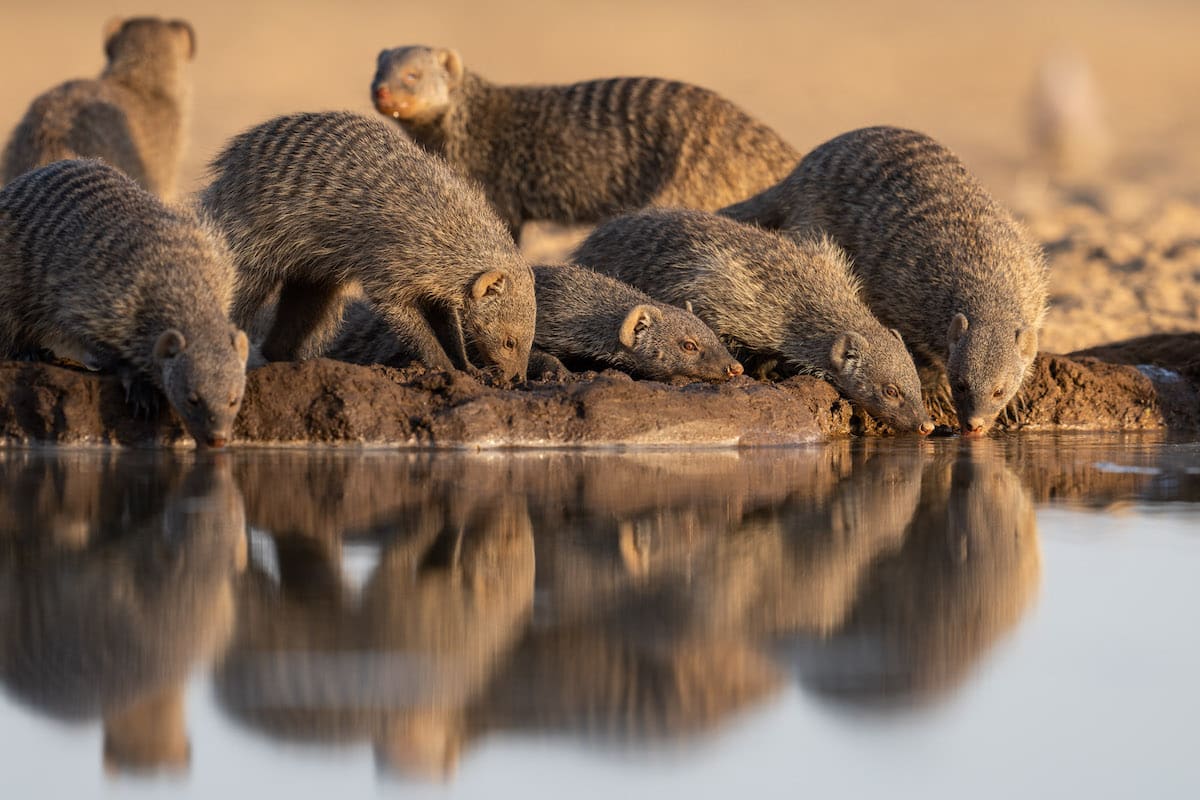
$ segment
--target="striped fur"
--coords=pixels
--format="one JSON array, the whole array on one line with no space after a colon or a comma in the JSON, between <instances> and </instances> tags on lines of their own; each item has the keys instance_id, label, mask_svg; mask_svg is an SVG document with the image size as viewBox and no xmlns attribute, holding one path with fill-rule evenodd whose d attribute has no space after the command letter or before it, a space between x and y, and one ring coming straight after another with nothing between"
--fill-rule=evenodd
<instances>
[{"instance_id":1,"label":"striped fur","mask_svg":"<svg viewBox=\"0 0 1200 800\"><path fill-rule=\"evenodd\" d=\"M808 154L792 174L773 188L720 212L734 219L780 230L800 240L821 230L849 252L869 305L884 323L898 328L919 356L946 367L963 430L982 433L1017 392L1036 352L1038 334L1046 310L1048 275L1043 255L1007 210L993 199L952 152L923 133L887 127L855 130L825 143ZM966 321L956 346L948 335L959 314Z\"/></svg>"},{"instance_id":2,"label":"striped fur","mask_svg":"<svg viewBox=\"0 0 1200 800\"><path fill-rule=\"evenodd\" d=\"M278 311L261 349L268 360L288 360L319 349L338 328L347 288L358 285L395 333L428 366L446 369L492 366L508 377L524 375L534 332L535 304L532 273L479 190L407 140L397 129L381 121L346 112L297 114L274 119L237 136L211 165L212 182L200 195L203 208L226 233L239 267L234 319L247 326L278 289ZM439 321L447 329L439 339Z\"/></svg>"},{"instance_id":3,"label":"striped fur","mask_svg":"<svg viewBox=\"0 0 1200 800\"><path fill-rule=\"evenodd\" d=\"M585 224L646 206L685 207L713 210L759 191L784 177L795 165L800 155L772 130L714 92L694 85L654 78L618 78L558 86L511 87L494 85L464 69L456 52L413 45L381 52L373 85L377 110L395 119L416 141L480 182L502 217L515 233L526 219Z\"/></svg>"},{"instance_id":4,"label":"striped fur","mask_svg":"<svg viewBox=\"0 0 1200 800\"><path fill-rule=\"evenodd\" d=\"M191 85L188 69L196 42L190 24L178 20L166 21L153 18L136 18L124 22L114 21L106 32L107 66L96 80L75 80L60 85L36 98L14 131L0 161L0 183L8 183L22 173L57 160L84 157L100 158L124 171L147 190L169 200L174 197L191 105Z\"/></svg>"},{"instance_id":5,"label":"striped fur","mask_svg":"<svg viewBox=\"0 0 1200 800\"><path fill-rule=\"evenodd\" d=\"M234 275L231 260L218 235L204 226L190 211L165 206L116 169L94 160L60 161L21 176L0 192L0 358L24 357L45 348L121 374L132 393L153 387L166 396L196 440L211 444L228 439L241 401L245 376L246 338L229 320Z\"/></svg>"},{"instance_id":6,"label":"striped fur","mask_svg":"<svg viewBox=\"0 0 1200 800\"><path fill-rule=\"evenodd\" d=\"M806 372L824 376L870 414L902 430L933 430L922 401L917 370L898 333L886 329L864 305L844 252L827 240L815 238L794 244L780 236L704 212L662 209L642 211L602 223L577 250L572 259L629 283L661 301L680 306L689 301L697 315L717 332L757 358L779 358L791 373Z\"/></svg>"},{"instance_id":7,"label":"striped fur","mask_svg":"<svg viewBox=\"0 0 1200 800\"><path fill-rule=\"evenodd\" d=\"M688 311L658 302L626 284L593 271L572 266L540 266L534 268L537 305L535 349L538 364L556 365L550 371L558 371L555 358L582 367L612 367L639 377L660 381L679 377L721 382L743 371L710 328ZM350 304L342 329L324 355L353 363L403 365L415 358L389 331L385 322L367 303ZM631 341L627 344L620 338L625 327Z\"/></svg>"}]
</instances>

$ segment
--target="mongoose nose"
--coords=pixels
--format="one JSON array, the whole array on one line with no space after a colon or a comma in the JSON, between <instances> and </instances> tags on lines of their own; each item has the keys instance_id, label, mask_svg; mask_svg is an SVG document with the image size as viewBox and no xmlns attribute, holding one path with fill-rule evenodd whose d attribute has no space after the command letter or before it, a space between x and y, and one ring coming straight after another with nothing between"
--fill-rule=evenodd
<instances>
[{"instance_id":1,"label":"mongoose nose","mask_svg":"<svg viewBox=\"0 0 1200 800\"><path fill-rule=\"evenodd\" d=\"M963 427L962 435L969 437L981 436L985 431L985 423L981 420L975 419L971 419Z\"/></svg>"},{"instance_id":2,"label":"mongoose nose","mask_svg":"<svg viewBox=\"0 0 1200 800\"><path fill-rule=\"evenodd\" d=\"M381 100L385 100L389 97L390 93L386 86L379 86L374 89L374 95L376 99Z\"/></svg>"},{"instance_id":3,"label":"mongoose nose","mask_svg":"<svg viewBox=\"0 0 1200 800\"><path fill-rule=\"evenodd\" d=\"M728 377L735 377L743 374L744 370L743 366L739 362L735 362L727 368L726 370Z\"/></svg>"},{"instance_id":4,"label":"mongoose nose","mask_svg":"<svg viewBox=\"0 0 1200 800\"><path fill-rule=\"evenodd\" d=\"M225 447L227 443L227 439L225 437L217 436L209 436L206 440L207 446L214 449L219 449Z\"/></svg>"},{"instance_id":5,"label":"mongoose nose","mask_svg":"<svg viewBox=\"0 0 1200 800\"><path fill-rule=\"evenodd\" d=\"M931 421L926 421L919 426L919 433L924 436L932 433L935 427Z\"/></svg>"}]
</instances>

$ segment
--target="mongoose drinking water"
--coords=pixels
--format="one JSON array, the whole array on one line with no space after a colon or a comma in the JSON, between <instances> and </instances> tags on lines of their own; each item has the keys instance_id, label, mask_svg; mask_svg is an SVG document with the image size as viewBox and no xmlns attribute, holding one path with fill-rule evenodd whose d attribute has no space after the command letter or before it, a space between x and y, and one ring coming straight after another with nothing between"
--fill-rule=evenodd
<instances>
[{"instance_id":1,"label":"mongoose drinking water","mask_svg":"<svg viewBox=\"0 0 1200 800\"><path fill-rule=\"evenodd\" d=\"M718 381L742 374L742 366L732 357L713 331L692 313L659 302L621 282L588 269L572 266L534 266L537 305L537 323L530 373L539 376L545 371L559 371L559 358L573 365L614 367L639 377L666 381L676 377ZM343 327L325 355L357 363L403 364L413 358L389 332L385 322L365 302L350 305Z\"/></svg>"},{"instance_id":2,"label":"mongoose drinking water","mask_svg":"<svg viewBox=\"0 0 1200 800\"><path fill-rule=\"evenodd\" d=\"M864 305L844 252L827 240L815 237L795 244L779 235L701 211L649 209L601 223L575 253L572 259L623 280L659 300L677 305L691 303L697 315L721 335L752 354L779 359L791 372L810 372L827 378L852 400L875 417L900 429L930 433L934 427L922 402L918 373L899 333L883 326Z\"/></svg>"},{"instance_id":3,"label":"mongoose drinking water","mask_svg":"<svg viewBox=\"0 0 1200 800\"><path fill-rule=\"evenodd\" d=\"M588 223L649 205L713 210L751 195L782 179L796 164L800 155L773 131L715 93L694 85L654 78L618 78L555 86L498 86L467 70L456 50L409 45L380 52L371 90L379 113L395 119L414 140L480 182L515 237L525 220L544 220L562 223Z\"/></svg>"},{"instance_id":4,"label":"mongoose drinking water","mask_svg":"<svg viewBox=\"0 0 1200 800\"><path fill-rule=\"evenodd\" d=\"M356 284L405 345L426 365L444 369L492 366L506 378L524 376L534 333L535 301L532 273L481 192L439 160L420 149L388 123L347 112L297 114L276 118L237 136L212 163L213 182L201 193L201 205L226 233L239 270L233 318L245 327L278 290L276 317L261 347L267 360L291 360L301 353L320 349L340 324L346 289ZM439 326L447 330L439 340Z\"/></svg>"},{"instance_id":5,"label":"mongoose drinking water","mask_svg":"<svg viewBox=\"0 0 1200 800\"><path fill-rule=\"evenodd\" d=\"M841 135L811 151L787 179L756 196L722 211L726 216L803 238L822 230L848 251L868 304L881 321L898 329L918 356L945 367L962 432L982 435L1019 389L1036 352L1047 301L1047 271L1043 255L1006 210L991 197L953 153L925 134L891 127L873 127Z\"/></svg>"},{"instance_id":6,"label":"mongoose drinking water","mask_svg":"<svg viewBox=\"0 0 1200 800\"><path fill-rule=\"evenodd\" d=\"M173 198L190 109L190 80L187 67L195 52L195 35L190 25L184 21L137 18L110 21L104 32L107 65L97 80L69 80L35 99L13 133L0 163L0 185L11 181L24 172L57 160L85 157L100 158L124 171L149 191L167 199Z\"/></svg>"},{"instance_id":7,"label":"mongoose drinking water","mask_svg":"<svg viewBox=\"0 0 1200 800\"><path fill-rule=\"evenodd\" d=\"M93 367L118 371L135 406L156 407L158 398L164 394L196 441L205 445L221 446L228 440L243 397L248 338L228 320L234 280L232 261L218 236L188 211L165 206L118 170L95 160L66 160L26 173L0 191L0 358L27 357L43 349L76 356Z\"/></svg>"}]
</instances>

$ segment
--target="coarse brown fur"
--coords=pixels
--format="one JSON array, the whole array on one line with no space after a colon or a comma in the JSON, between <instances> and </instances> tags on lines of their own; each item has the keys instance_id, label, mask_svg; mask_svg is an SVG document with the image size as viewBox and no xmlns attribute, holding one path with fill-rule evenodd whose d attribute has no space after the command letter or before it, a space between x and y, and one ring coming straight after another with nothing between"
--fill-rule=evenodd
<instances>
[{"instance_id":1,"label":"coarse brown fur","mask_svg":"<svg viewBox=\"0 0 1200 800\"><path fill-rule=\"evenodd\" d=\"M8 183L23 173L58 160L85 157L100 158L125 172L150 192L171 200L175 195L179 162L184 148L191 103L191 83L187 68L195 53L195 34L186 21L136 18L125 21L114 19L105 27L106 66L98 79L67 81L36 98L10 138L0 165L0 183Z\"/></svg>"},{"instance_id":2,"label":"coarse brown fur","mask_svg":"<svg viewBox=\"0 0 1200 800\"><path fill-rule=\"evenodd\" d=\"M211 165L213 180L200 196L203 208L226 233L239 268L234 318L246 327L278 291L276 317L261 347L267 360L290 360L322 348L339 326L347 290L358 285L398 338L428 366L444 369L492 366L506 378L525 375L534 329L535 303L532 273L480 191L385 122L346 112L296 114L273 119L236 137Z\"/></svg>"},{"instance_id":3,"label":"coarse brown fur","mask_svg":"<svg viewBox=\"0 0 1200 800\"><path fill-rule=\"evenodd\" d=\"M545 220L563 223L588 223L647 206L686 207L713 210L751 195L782 179L796 164L800 155L772 130L711 90L679 82L655 78L617 78L554 86L498 86L465 69L459 55L450 49L412 46L381 51L371 89L377 110L395 119L414 140L480 182L515 237L525 220Z\"/></svg>"},{"instance_id":4,"label":"coarse brown fur","mask_svg":"<svg viewBox=\"0 0 1200 800\"><path fill-rule=\"evenodd\" d=\"M680 378L720 381L742 373L742 368L707 325L686 310L666 305L615 279L575 266L540 266L534 268L537 303L537 323L530 372L539 377L546 371L561 375L567 371L563 365L613 367L639 377L657 380ZM343 328L324 355L356 363L401 365L414 359L388 330L385 322L365 303L354 303L348 308Z\"/></svg>"},{"instance_id":5,"label":"coarse brown fur","mask_svg":"<svg viewBox=\"0 0 1200 800\"><path fill-rule=\"evenodd\" d=\"M1033 360L1047 302L1047 272L1044 256L1006 209L997 203L949 150L923 133L877 126L846 133L814 149L785 181L721 213L801 238L823 231L848 251L870 307L883 322L900 330L917 355L945 367L962 429L968 433L983 433L1018 391Z\"/></svg>"},{"instance_id":6,"label":"coarse brown fur","mask_svg":"<svg viewBox=\"0 0 1200 800\"><path fill-rule=\"evenodd\" d=\"M576 252L572 259L625 281L664 302L680 305L690 302L696 314L721 335L755 356L780 359L791 372L812 372L825 377L870 414L902 430L931 431L933 426L923 405L917 371L899 333L884 327L864 305L844 253L830 241L814 237L795 244L778 235L700 211L649 209L601 223Z\"/></svg>"},{"instance_id":7,"label":"coarse brown fur","mask_svg":"<svg viewBox=\"0 0 1200 800\"><path fill-rule=\"evenodd\" d=\"M206 227L190 211L166 206L118 170L94 159L60 161L25 174L0 191L0 358L31 357L46 349L120 374L136 407L154 408L164 394L197 442L218 447L228 439L243 396L248 339L229 319L234 278L232 261L218 234Z\"/></svg>"}]
</instances>

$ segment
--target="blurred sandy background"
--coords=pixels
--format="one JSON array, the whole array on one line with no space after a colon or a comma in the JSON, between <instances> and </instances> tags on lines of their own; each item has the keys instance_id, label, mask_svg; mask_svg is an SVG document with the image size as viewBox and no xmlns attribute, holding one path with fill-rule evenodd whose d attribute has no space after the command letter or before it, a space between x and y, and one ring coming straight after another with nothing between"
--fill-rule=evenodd
<instances>
[{"instance_id":1,"label":"blurred sandy background","mask_svg":"<svg viewBox=\"0 0 1200 800\"><path fill-rule=\"evenodd\" d=\"M643 74L677 78L714 88L775 127L803 151L849 128L888 122L922 129L954 147L997 195L1018 207L1048 246L1055 263L1057 309L1046 337L1047 347L1063 350L1152 329L1197 329L1200 311L1200 73L1194 57L1200 37L1200 4L1190 0L976 3L935 0L793 3L762 0L569 4L561 2L258 2L5 2L0 3L0 129L5 137L35 95L64 79L98 74L103 62L100 30L109 16L151 13L187 18L198 32L192 147L185 161L185 185L198 186L206 163L229 135L277 113L306 109L350 108L373 114L367 95L376 53L384 47L417 42L458 47L468 67L499 83L567 82L600 76ZM1083 55L1091 66L1115 149L1112 163L1084 192L1046 192L1038 175L1030 176L1029 95L1038 66L1047 53L1066 45ZM556 241L532 239L536 254L552 253ZM1098 328L1098 318L1118 320Z\"/></svg>"}]
</instances>

